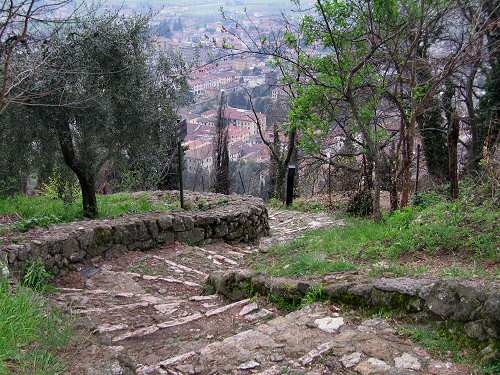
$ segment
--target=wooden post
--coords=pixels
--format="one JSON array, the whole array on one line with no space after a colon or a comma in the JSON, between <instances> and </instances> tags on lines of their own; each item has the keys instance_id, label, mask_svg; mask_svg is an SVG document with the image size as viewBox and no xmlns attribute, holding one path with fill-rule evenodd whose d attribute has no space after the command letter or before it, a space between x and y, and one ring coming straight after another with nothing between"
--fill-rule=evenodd
<instances>
[{"instance_id":1,"label":"wooden post","mask_svg":"<svg viewBox=\"0 0 500 375\"><path fill-rule=\"evenodd\" d=\"M458 152L459 126L460 122L459 118L455 112L452 116L451 127L448 131L448 142L449 172L450 194L451 199L453 200L457 199L459 194L458 177Z\"/></svg>"},{"instance_id":2,"label":"wooden post","mask_svg":"<svg viewBox=\"0 0 500 375\"><path fill-rule=\"evenodd\" d=\"M331 155L332 154L328 153L328 187L329 205L330 209L332 206L332 196L331 177Z\"/></svg>"}]
</instances>

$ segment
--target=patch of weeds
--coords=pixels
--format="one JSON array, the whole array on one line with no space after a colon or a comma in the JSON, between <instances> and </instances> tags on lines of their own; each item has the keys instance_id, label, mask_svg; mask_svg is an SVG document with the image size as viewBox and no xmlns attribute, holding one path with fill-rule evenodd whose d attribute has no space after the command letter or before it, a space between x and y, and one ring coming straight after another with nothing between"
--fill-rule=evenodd
<instances>
[{"instance_id":1,"label":"patch of weeds","mask_svg":"<svg viewBox=\"0 0 500 375\"><path fill-rule=\"evenodd\" d=\"M30 288L38 292L48 292L51 288L49 282L53 275L46 270L43 261L39 259L30 262L26 268L24 274L22 281L22 284L26 287Z\"/></svg>"},{"instance_id":2,"label":"patch of weeds","mask_svg":"<svg viewBox=\"0 0 500 375\"><path fill-rule=\"evenodd\" d=\"M7 282L2 282L0 286L0 374L39 375L57 375L66 373L66 366L57 355L69 342L73 334L69 323L62 313L49 307L44 299L33 290L20 286L13 292Z\"/></svg>"},{"instance_id":3,"label":"patch of weeds","mask_svg":"<svg viewBox=\"0 0 500 375\"><path fill-rule=\"evenodd\" d=\"M140 260L135 264L128 268L128 272L139 273L146 275L154 275L154 273L151 267L149 267L146 263L148 258L144 258Z\"/></svg>"},{"instance_id":4,"label":"patch of weeds","mask_svg":"<svg viewBox=\"0 0 500 375\"><path fill-rule=\"evenodd\" d=\"M47 227L52 224L61 223L61 219L54 215L46 215L48 216L31 217L33 218L23 219L17 222L14 226L14 228L21 232L25 232L33 228L38 227Z\"/></svg>"},{"instance_id":5,"label":"patch of weeds","mask_svg":"<svg viewBox=\"0 0 500 375\"><path fill-rule=\"evenodd\" d=\"M444 277L469 278L481 277L482 278L487 278L491 276L483 267L478 266L469 268L458 266L451 266L443 268L440 272L440 275Z\"/></svg>"},{"instance_id":6,"label":"patch of weeds","mask_svg":"<svg viewBox=\"0 0 500 375\"><path fill-rule=\"evenodd\" d=\"M368 275L371 277L376 277L387 276L387 274L392 274L390 275L400 277L407 276L417 276L425 274L430 270L427 266L422 266L412 267L394 263L376 262L372 267Z\"/></svg>"},{"instance_id":7,"label":"patch of weeds","mask_svg":"<svg viewBox=\"0 0 500 375\"><path fill-rule=\"evenodd\" d=\"M313 304L317 302L322 302L328 299L328 297L325 290L323 285L319 284L316 284L311 287L308 291L306 295L302 298L301 303L301 307L302 307Z\"/></svg>"},{"instance_id":8,"label":"patch of weeds","mask_svg":"<svg viewBox=\"0 0 500 375\"><path fill-rule=\"evenodd\" d=\"M301 305L301 300L286 298L283 296L277 293L269 293L267 296L268 301L271 303L275 304L278 308L279 309L286 312L291 312L297 310Z\"/></svg>"},{"instance_id":9,"label":"patch of weeds","mask_svg":"<svg viewBox=\"0 0 500 375\"><path fill-rule=\"evenodd\" d=\"M499 369L499 363L483 363L480 356L480 351L485 344L472 339L466 336L462 327L456 324L448 323L443 323L439 325L435 324L427 327L400 327L399 332L403 335L407 336L424 347L431 355L443 358L451 358L454 362L467 364L475 367L485 374L498 374L497 370Z\"/></svg>"},{"instance_id":10,"label":"patch of weeds","mask_svg":"<svg viewBox=\"0 0 500 375\"><path fill-rule=\"evenodd\" d=\"M266 273L272 276L279 276L298 277L312 275L320 275L337 272L356 270L357 266L353 263L345 259L331 259L323 246L327 240L321 235L328 232L324 230L317 230L305 234L304 236L286 244L271 247L266 255L257 257L256 256L253 267L258 271Z\"/></svg>"},{"instance_id":11,"label":"patch of weeds","mask_svg":"<svg viewBox=\"0 0 500 375\"><path fill-rule=\"evenodd\" d=\"M216 205L219 206L224 206L229 204L229 199L227 198L221 198L217 200Z\"/></svg>"}]
</instances>

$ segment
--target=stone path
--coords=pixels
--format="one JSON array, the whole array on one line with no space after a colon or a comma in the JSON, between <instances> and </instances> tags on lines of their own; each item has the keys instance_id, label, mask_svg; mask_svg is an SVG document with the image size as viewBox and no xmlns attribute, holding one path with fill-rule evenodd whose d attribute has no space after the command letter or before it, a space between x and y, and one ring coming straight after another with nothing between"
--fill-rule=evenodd
<instances>
[{"instance_id":1,"label":"stone path","mask_svg":"<svg viewBox=\"0 0 500 375\"><path fill-rule=\"evenodd\" d=\"M181 375L194 374L258 374L262 375L295 374L373 374L377 373L404 374L461 374L465 370L450 364L433 361L426 352L399 338L384 320L371 320L355 325L333 306L313 305L285 316L262 299L228 302L218 295L204 295L203 286L209 272L232 269L241 265L247 255L259 251L259 246L237 246L219 243L202 247L177 244L147 252L130 252L115 259L96 259L82 266L79 272L68 274L58 280L59 292L53 296L54 301L78 317L78 324L91 333L90 338L78 346L78 354L68 374L94 375L161 374ZM271 236L260 243L261 251L272 243L289 241L305 230L343 224L322 214L308 214L285 211L270 211Z\"/></svg>"}]
</instances>

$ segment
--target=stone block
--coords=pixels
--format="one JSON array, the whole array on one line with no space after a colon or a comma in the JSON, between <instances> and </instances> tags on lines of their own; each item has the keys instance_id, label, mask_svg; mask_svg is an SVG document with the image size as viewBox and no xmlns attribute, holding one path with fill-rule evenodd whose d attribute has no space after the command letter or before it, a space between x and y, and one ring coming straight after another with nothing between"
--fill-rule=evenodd
<instances>
[{"instance_id":1,"label":"stone block","mask_svg":"<svg viewBox=\"0 0 500 375\"><path fill-rule=\"evenodd\" d=\"M75 239L77 238L70 237L63 241L61 246L62 248L62 255L65 257L69 258L76 254L80 253L80 247L79 242Z\"/></svg>"}]
</instances>

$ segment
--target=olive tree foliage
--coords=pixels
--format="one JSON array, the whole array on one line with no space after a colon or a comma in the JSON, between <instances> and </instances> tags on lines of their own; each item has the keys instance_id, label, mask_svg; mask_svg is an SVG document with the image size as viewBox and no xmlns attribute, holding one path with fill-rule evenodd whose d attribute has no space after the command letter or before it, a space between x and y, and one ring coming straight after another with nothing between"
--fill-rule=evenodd
<instances>
[{"instance_id":1,"label":"olive tree foliage","mask_svg":"<svg viewBox=\"0 0 500 375\"><path fill-rule=\"evenodd\" d=\"M53 135L59 145L64 162L75 174L81 187L84 216L95 217L98 213L96 198L96 177L105 164L122 180L127 175L134 188L156 187L163 178L173 151L175 128L177 121L176 108L188 101L187 88L182 61L176 56L156 55L152 47L148 28L149 18L144 16L125 17L114 14L101 14L90 12L66 25L51 41L48 51L52 56L50 65L37 84L40 93L46 93L31 101L31 122L23 126L38 127Z\"/></svg>"}]
</instances>

